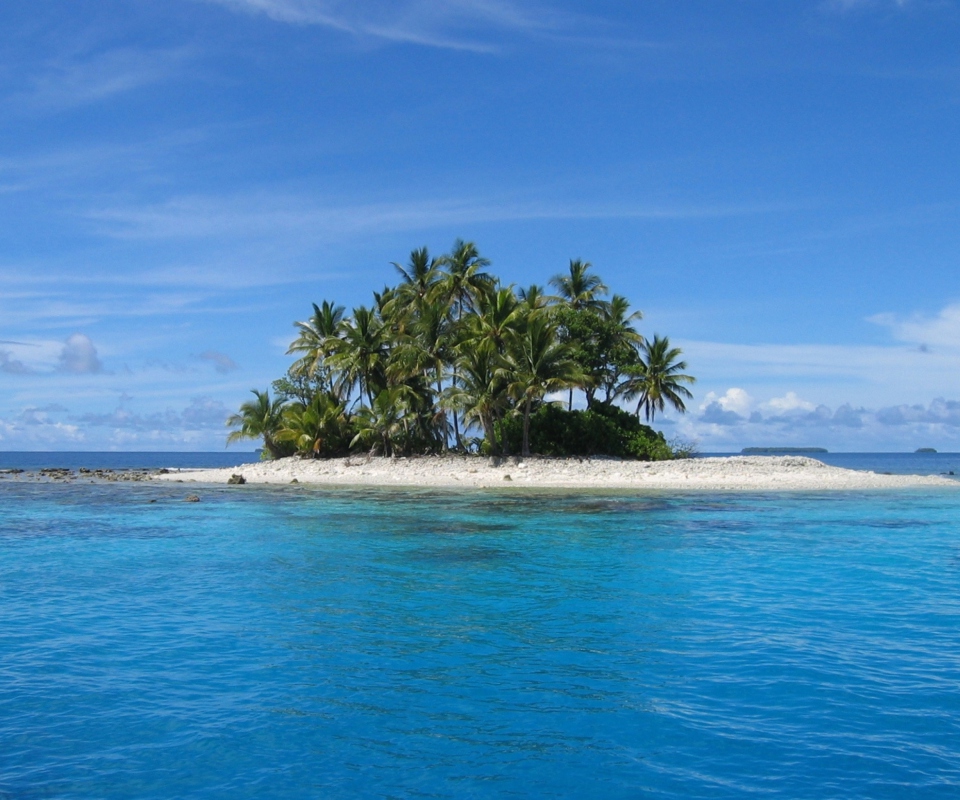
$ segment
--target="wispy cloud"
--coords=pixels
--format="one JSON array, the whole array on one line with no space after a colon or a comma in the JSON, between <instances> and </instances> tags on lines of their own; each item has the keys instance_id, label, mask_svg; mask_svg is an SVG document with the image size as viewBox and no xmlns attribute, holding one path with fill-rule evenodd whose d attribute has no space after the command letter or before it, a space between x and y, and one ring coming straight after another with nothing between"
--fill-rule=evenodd
<instances>
[{"instance_id":1,"label":"wispy cloud","mask_svg":"<svg viewBox=\"0 0 960 800\"><path fill-rule=\"evenodd\" d=\"M919 315L905 316L893 314L881 314L870 317L870 321L888 328L897 340L915 345L923 352L934 350L960 351L960 303L948 305L935 315Z\"/></svg>"},{"instance_id":2,"label":"wispy cloud","mask_svg":"<svg viewBox=\"0 0 960 800\"><path fill-rule=\"evenodd\" d=\"M276 21L301 25L319 25L361 38L483 53L495 52L498 46L481 38L488 31L504 31L531 34L554 34L573 29L578 21L582 26L584 18L564 13L541 4L520 4L506 0L368 0L364 2L352 2L341 0L205 0L237 11L263 15Z\"/></svg>"},{"instance_id":3,"label":"wispy cloud","mask_svg":"<svg viewBox=\"0 0 960 800\"><path fill-rule=\"evenodd\" d=\"M903 9L908 7L922 4L925 0L824 0L822 6L826 11L843 12L847 12L859 10L892 8L899 9Z\"/></svg>"},{"instance_id":4,"label":"wispy cloud","mask_svg":"<svg viewBox=\"0 0 960 800\"><path fill-rule=\"evenodd\" d=\"M217 373L222 374L226 374L240 369L240 366L228 355L224 353L212 350L209 350L202 353L197 358L212 363Z\"/></svg>"},{"instance_id":5,"label":"wispy cloud","mask_svg":"<svg viewBox=\"0 0 960 800\"><path fill-rule=\"evenodd\" d=\"M121 239L185 239L221 236L249 238L264 236L281 238L298 231L318 241L344 239L374 231L396 232L420 230L458 224L542 220L633 219L665 220L727 218L783 211L783 206L772 204L739 204L689 205L568 202L546 203L541 201L506 198L450 198L422 202L338 203L325 204L311 198L266 194L235 197L188 196L149 206L104 207L81 212L105 235Z\"/></svg>"},{"instance_id":6,"label":"wispy cloud","mask_svg":"<svg viewBox=\"0 0 960 800\"><path fill-rule=\"evenodd\" d=\"M174 77L182 73L188 59L186 50L145 50L125 48L93 53L77 53L50 60L40 66L34 74L25 80L23 88L12 97L15 103L10 105L20 110L54 112L97 103Z\"/></svg>"},{"instance_id":7,"label":"wispy cloud","mask_svg":"<svg viewBox=\"0 0 960 800\"><path fill-rule=\"evenodd\" d=\"M789 345L773 344L743 344L697 341L686 341L681 344L690 367L705 382L729 380L731 376L740 376L740 382L772 382L816 380L823 385L845 385L901 393L908 391L929 396L951 391L955 383L954 376L960 372L960 352L925 352L916 347L897 345L830 345L808 344Z\"/></svg>"}]
</instances>

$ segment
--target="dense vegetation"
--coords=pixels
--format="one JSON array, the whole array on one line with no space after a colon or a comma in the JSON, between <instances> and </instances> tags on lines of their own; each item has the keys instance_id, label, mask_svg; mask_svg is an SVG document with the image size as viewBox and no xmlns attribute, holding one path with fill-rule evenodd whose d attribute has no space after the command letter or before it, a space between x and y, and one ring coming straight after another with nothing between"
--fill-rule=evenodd
<instances>
[{"instance_id":1,"label":"dense vegetation","mask_svg":"<svg viewBox=\"0 0 960 800\"><path fill-rule=\"evenodd\" d=\"M373 305L356 307L348 317L344 308L326 301L314 306L311 319L296 323L298 335L288 351L298 357L285 376L273 383L274 395L259 391L227 423L235 429L227 439L263 438L265 454L273 458L296 453L321 457L341 455L360 449L383 455L478 451L491 454L610 455L647 459L667 459L674 454L661 435L638 420L642 410L648 423L668 405L683 413L693 378L686 373L681 351L660 335L648 341L633 326L641 317L623 296L613 294L585 261L572 260L567 271L550 279L554 296L536 284L523 289L502 285L472 243L457 241L450 254L432 259L425 247L412 252L407 266L394 263L401 283L373 295ZM584 393L588 409L573 411L573 392ZM545 398L566 393L566 408ZM636 402L631 415L618 406Z\"/></svg>"}]
</instances>

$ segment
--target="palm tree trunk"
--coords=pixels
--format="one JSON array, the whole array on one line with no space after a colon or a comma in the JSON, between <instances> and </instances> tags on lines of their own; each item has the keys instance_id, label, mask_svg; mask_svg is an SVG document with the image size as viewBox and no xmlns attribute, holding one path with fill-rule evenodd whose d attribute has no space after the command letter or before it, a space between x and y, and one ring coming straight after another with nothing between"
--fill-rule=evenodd
<instances>
[{"instance_id":1,"label":"palm tree trunk","mask_svg":"<svg viewBox=\"0 0 960 800\"><path fill-rule=\"evenodd\" d=\"M497 456L498 446L495 425L492 416L485 413L482 417L482 423L485 435L489 444L491 456Z\"/></svg>"},{"instance_id":2,"label":"palm tree trunk","mask_svg":"<svg viewBox=\"0 0 960 800\"><path fill-rule=\"evenodd\" d=\"M436 372L437 386L437 398L439 403L441 392L442 394L442 380L439 367ZM447 437L447 432L445 428L442 432L442 440L441 445L443 454L444 453L448 452L449 447Z\"/></svg>"},{"instance_id":3,"label":"palm tree trunk","mask_svg":"<svg viewBox=\"0 0 960 800\"><path fill-rule=\"evenodd\" d=\"M459 429L459 421L457 409L455 407L452 412L453 416L454 440L454 445L456 450L461 450L461 441ZM456 366L454 366L451 379L451 384L454 388L457 386L458 378Z\"/></svg>"},{"instance_id":4,"label":"palm tree trunk","mask_svg":"<svg viewBox=\"0 0 960 800\"><path fill-rule=\"evenodd\" d=\"M509 439L502 427L501 426L502 438L500 442L500 448L501 456L506 457L510 455L510 444ZM497 419L495 414L494 417L494 425L495 427ZM499 421L503 422L503 416L501 416Z\"/></svg>"},{"instance_id":5,"label":"palm tree trunk","mask_svg":"<svg viewBox=\"0 0 960 800\"><path fill-rule=\"evenodd\" d=\"M572 411L573 390L572 386L569 391L568 407L568 411Z\"/></svg>"},{"instance_id":6,"label":"palm tree trunk","mask_svg":"<svg viewBox=\"0 0 960 800\"><path fill-rule=\"evenodd\" d=\"M457 451L461 450L462 446L459 428L459 421L457 409L452 410L454 434L454 446ZM457 329L459 332L462 316L462 308L459 303L455 294L450 296L449 301L452 309L454 303L457 303ZM455 388L458 384L458 375L456 358L453 358L452 365L451 386Z\"/></svg>"},{"instance_id":7,"label":"palm tree trunk","mask_svg":"<svg viewBox=\"0 0 960 800\"><path fill-rule=\"evenodd\" d=\"M282 454L278 446L268 434L263 436L264 445L272 459L278 459L282 457Z\"/></svg>"},{"instance_id":8,"label":"palm tree trunk","mask_svg":"<svg viewBox=\"0 0 960 800\"><path fill-rule=\"evenodd\" d=\"M522 456L527 457L530 455L529 440L529 431L530 415L531 399L528 394L525 403L524 414L522 452Z\"/></svg>"}]
</instances>

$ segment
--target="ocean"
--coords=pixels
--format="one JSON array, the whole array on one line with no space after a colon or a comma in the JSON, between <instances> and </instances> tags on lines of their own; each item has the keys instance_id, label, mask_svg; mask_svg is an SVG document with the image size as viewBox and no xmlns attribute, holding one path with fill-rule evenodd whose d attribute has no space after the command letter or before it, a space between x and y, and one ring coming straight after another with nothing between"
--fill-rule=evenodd
<instances>
[{"instance_id":1,"label":"ocean","mask_svg":"<svg viewBox=\"0 0 960 800\"><path fill-rule=\"evenodd\" d=\"M62 468L77 470L81 468L122 470L137 469L185 468L223 468L258 462L260 458L259 452L230 451L208 452L88 452L81 451L53 452L0 451L0 470L11 469L38 470L48 468Z\"/></svg>"},{"instance_id":2,"label":"ocean","mask_svg":"<svg viewBox=\"0 0 960 800\"><path fill-rule=\"evenodd\" d=\"M229 451L201 452L52 452L0 451L0 470L9 469L39 470L44 468L97 469L219 468L259 462L259 452ZM809 455L832 466L897 474L935 474L960 476L960 453L819 453ZM697 457L736 456L740 453L706 453Z\"/></svg>"},{"instance_id":3,"label":"ocean","mask_svg":"<svg viewBox=\"0 0 960 800\"><path fill-rule=\"evenodd\" d=\"M937 489L835 493L568 493L553 491L321 490L302 487L202 487L200 503L184 503L185 487L175 484L43 484L0 480L0 798L514 798L957 797L960 783L960 491Z\"/></svg>"}]
</instances>

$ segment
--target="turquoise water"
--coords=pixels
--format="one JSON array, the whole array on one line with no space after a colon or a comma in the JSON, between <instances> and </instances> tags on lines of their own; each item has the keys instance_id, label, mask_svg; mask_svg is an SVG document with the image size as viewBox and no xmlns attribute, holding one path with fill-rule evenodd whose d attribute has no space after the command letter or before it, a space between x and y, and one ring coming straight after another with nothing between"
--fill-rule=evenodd
<instances>
[{"instance_id":1,"label":"turquoise water","mask_svg":"<svg viewBox=\"0 0 960 800\"><path fill-rule=\"evenodd\" d=\"M271 490L246 487L203 489L201 503L183 503L184 486L0 484L0 798L200 798L741 797L956 797L960 786L960 491L824 494L584 496L553 494Z\"/></svg>"}]
</instances>

